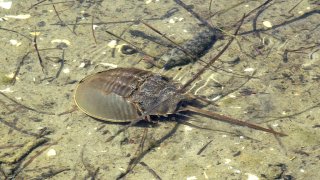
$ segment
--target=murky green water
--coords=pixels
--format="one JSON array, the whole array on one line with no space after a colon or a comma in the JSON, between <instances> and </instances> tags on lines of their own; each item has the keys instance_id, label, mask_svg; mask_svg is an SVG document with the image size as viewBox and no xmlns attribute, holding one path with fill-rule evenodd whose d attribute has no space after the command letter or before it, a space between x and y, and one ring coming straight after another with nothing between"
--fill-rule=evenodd
<instances>
[{"instance_id":1,"label":"murky green water","mask_svg":"<svg viewBox=\"0 0 320 180\"><path fill-rule=\"evenodd\" d=\"M55 179L80 179L92 177L99 179L114 179L125 171L131 158L136 156L138 147L145 128L141 127L131 127L109 143L105 140L125 126L94 120L78 110L67 113L62 113L74 109L73 92L78 81L90 74L114 67L133 67L145 69L148 65L142 60L143 54L125 55L120 53L119 48L125 43L105 32L111 32L134 44L148 54L154 56L159 56L169 50L170 42L136 20L142 19L174 41L180 44L191 38L204 27L197 19L174 1L153 0L143 1L63 1L13 1L10 9L0 8L0 77L0 121L0 170L0 179L14 175L16 179L50 178ZM242 127L223 123L195 115L188 118L190 123L214 130L205 130L180 124L175 133L145 155L126 178L131 179L157 179L146 167L152 168L161 179L288 179L318 179L319 173L320 144L319 121L319 44L320 31L318 26L319 12L314 1L288 2L273 1L255 11L246 18L236 39L219 60L194 83L189 88L192 93L216 101L217 106L210 105L204 108L267 127L286 133L287 137L277 138L270 134ZM242 15L262 5L263 1L232 2L214 1L209 11L210 1L183 1L203 18L212 16L208 21L213 25L222 29L226 35L224 40L220 40L201 59L207 62L218 53L229 40L228 35L233 34L236 22L241 19ZM204 63L198 62L166 71L154 67L149 70L171 77L180 83L184 83L194 75ZM149 126L144 150L153 145L172 130L176 124L173 118L167 121L160 121L155 127ZM35 31L37 45L43 66L43 71L33 42ZM17 71L16 82L12 85L9 80ZM197 153L209 142L211 142L198 156ZM138 35L144 32L144 38ZM39 139L39 135L46 140Z\"/></svg>"}]
</instances>

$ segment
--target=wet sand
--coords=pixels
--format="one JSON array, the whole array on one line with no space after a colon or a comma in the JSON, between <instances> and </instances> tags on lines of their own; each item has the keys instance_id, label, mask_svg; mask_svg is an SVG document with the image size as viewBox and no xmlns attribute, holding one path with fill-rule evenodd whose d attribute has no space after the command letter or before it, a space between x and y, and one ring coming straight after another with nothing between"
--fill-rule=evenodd
<instances>
[{"instance_id":1,"label":"wet sand","mask_svg":"<svg viewBox=\"0 0 320 180\"><path fill-rule=\"evenodd\" d=\"M107 179L115 179L126 170L131 159L135 157L146 127L148 131L144 148L153 147L126 177L126 179L157 179L147 166L163 179L319 179L320 138L319 103L319 63L320 57L319 42L320 32L318 23L319 13L315 2L306 0L297 5L296 2L271 2L254 12L246 18L236 39L219 60L189 87L189 92L213 101L216 105L209 105L202 108L244 120L288 134L285 138L263 132L224 123L192 114L182 119L195 125L212 129L206 130L176 123L176 117L163 118L156 124L143 123L130 128L110 142L105 141L125 125L94 120L79 110L74 111L73 92L78 82L83 78L93 73L116 67L133 67L145 69L149 67L140 53L129 55L122 54L118 49L125 43L105 32L111 32L134 44L148 54L154 56L160 56L172 48L172 44L158 34L135 20L142 19L179 44L191 39L203 27L195 17L173 1L131 1L119 0L115 2L110 0L101 2L75 1L51 4L51 1L14 1L9 9L0 8L0 81L0 180L14 176L18 179L82 179L86 178ZM235 24L243 15L262 5L263 1L236 2L214 1L210 13L209 8L210 1L183 1L202 17L214 16L208 20L213 25L222 29L226 38L217 42L201 59L207 62L219 52L228 41L236 28ZM204 62L198 61L188 65L174 68L167 71L154 67L149 70L172 78L182 84L186 82L203 66ZM12 78L17 71L16 82L12 84ZM38 55L34 44L35 34ZM175 132L166 137L173 129ZM163 138L161 144L156 143Z\"/></svg>"}]
</instances>

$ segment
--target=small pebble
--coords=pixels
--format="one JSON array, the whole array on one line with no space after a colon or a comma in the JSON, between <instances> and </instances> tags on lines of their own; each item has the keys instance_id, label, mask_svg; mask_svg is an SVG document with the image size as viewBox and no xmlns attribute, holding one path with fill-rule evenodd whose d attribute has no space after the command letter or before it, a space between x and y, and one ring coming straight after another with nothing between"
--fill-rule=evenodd
<instances>
[{"instance_id":1,"label":"small pebble","mask_svg":"<svg viewBox=\"0 0 320 180\"><path fill-rule=\"evenodd\" d=\"M114 64L108 63L98 63L101 65L108 67L116 68L119 66Z\"/></svg>"},{"instance_id":2,"label":"small pebble","mask_svg":"<svg viewBox=\"0 0 320 180\"><path fill-rule=\"evenodd\" d=\"M95 29L99 27L98 25L94 25L92 26L93 30L97 30Z\"/></svg>"},{"instance_id":3,"label":"small pebble","mask_svg":"<svg viewBox=\"0 0 320 180\"><path fill-rule=\"evenodd\" d=\"M263 21L263 25L268 28L271 28L272 27L272 23L269 21Z\"/></svg>"},{"instance_id":4,"label":"small pebble","mask_svg":"<svg viewBox=\"0 0 320 180\"><path fill-rule=\"evenodd\" d=\"M12 39L8 41L10 42L10 44L14 46L18 46L17 47L21 45L23 43L16 41L18 40Z\"/></svg>"},{"instance_id":5,"label":"small pebble","mask_svg":"<svg viewBox=\"0 0 320 180\"><path fill-rule=\"evenodd\" d=\"M249 173L244 173L248 176L247 180L259 180L259 177L253 174Z\"/></svg>"},{"instance_id":6,"label":"small pebble","mask_svg":"<svg viewBox=\"0 0 320 180\"><path fill-rule=\"evenodd\" d=\"M197 177L195 176L190 176L185 179L189 180L197 180Z\"/></svg>"},{"instance_id":7,"label":"small pebble","mask_svg":"<svg viewBox=\"0 0 320 180\"><path fill-rule=\"evenodd\" d=\"M238 174L242 173L241 172L240 170L236 169L233 171Z\"/></svg>"},{"instance_id":8,"label":"small pebble","mask_svg":"<svg viewBox=\"0 0 320 180\"><path fill-rule=\"evenodd\" d=\"M68 68L64 68L63 71L63 73L67 74L70 73L70 69Z\"/></svg>"},{"instance_id":9,"label":"small pebble","mask_svg":"<svg viewBox=\"0 0 320 180\"><path fill-rule=\"evenodd\" d=\"M10 79L13 79L15 74L16 73L9 73L11 74L6 74L5 76ZM16 78L17 80L17 77Z\"/></svg>"},{"instance_id":10,"label":"small pebble","mask_svg":"<svg viewBox=\"0 0 320 180\"><path fill-rule=\"evenodd\" d=\"M243 70L246 72L252 72L256 69L252 68L247 68Z\"/></svg>"},{"instance_id":11,"label":"small pebble","mask_svg":"<svg viewBox=\"0 0 320 180\"><path fill-rule=\"evenodd\" d=\"M184 130L185 128L185 131L189 131L193 130L193 128L189 126L185 126Z\"/></svg>"},{"instance_id":12,"label":"small pebble","mask_svg":"<svg viewBox=\"0 0 320 180\"><path fill-rule=\"evenodd\" d=\"M115 40L111 40L107 45L109 46L107 47L114 48L115 48L117 44L117 41Z\"/></svg>"},{"instance_id":13,"label":"small pebble","mask_svg":"<svg viewBox=\"0 0 320 180\"><path fill-rule=\"evenodd\" d=\"M82 62L79 66L79 68L84 68L86 64L87 63Z\"/></svg>"},{"instance_id":14,"label":"small pebble","mask_svg":"<svg viewBox=\"0 0 320 180\"><path fill-rule=\"evenodd\" d=\"M170 23L172 24L176 22L175 21L174 19L170 19L169 22Z\"/></svg>"},{"instance_id":15,"label":"small pebble","mask_svg":"<svg viewBox=\"0 0 320 180\"><path fill-rule=\"evenodd\" d=\"M225 159L225 164L229 164L231 161L231 159Z\"/></svg>"},{"instance_id":16,"label":"small pebble","mask_svg":"<svg viewBox=\"0 0 320 180\"><path fill-rule=\"evenodd\" d=\"M52 149L49 149L47 153L47 156L50 157L57 155L56 154L56 150Z\"/></svg>"}]
</instances>

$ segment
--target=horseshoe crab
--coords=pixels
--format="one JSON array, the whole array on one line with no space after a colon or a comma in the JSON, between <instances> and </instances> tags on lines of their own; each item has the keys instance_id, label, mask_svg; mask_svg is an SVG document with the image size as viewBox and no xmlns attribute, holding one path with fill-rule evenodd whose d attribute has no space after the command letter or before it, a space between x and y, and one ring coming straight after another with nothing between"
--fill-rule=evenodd
<instances>
[{"instance_id":1,"label":"horseshoe crab","mask_svg":"<svg viewBox=\"0 0 320 180\"><path fill-rule=\"evenodd\" d=\"M130 122L140 120L151 120L150 116L155 115L163 116L183 111L188 111L200 114L214 119L242 126L246 126L254 129L271 133L278 135L284 136L285 134L253 124L222 115L195 107L190 104L191 100L196 100L193 95L183 93L178 84L170 79L158 74L143 70L134 68L116 68L94 74L87 77L80 81L75 91L74 99L77 106L86 114L92 117L103 120L113 122Z\"/></svg>"}]
</instances>

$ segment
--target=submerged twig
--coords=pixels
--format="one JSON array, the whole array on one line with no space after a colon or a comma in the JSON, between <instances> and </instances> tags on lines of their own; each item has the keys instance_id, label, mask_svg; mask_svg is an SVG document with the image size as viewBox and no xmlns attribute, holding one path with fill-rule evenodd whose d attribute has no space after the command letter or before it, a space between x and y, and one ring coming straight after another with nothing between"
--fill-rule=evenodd
<instances>
[{"instance_id":1,"label":"submerged twig","mask_svg":"<svg viewBox=\"0 0 320 180\"><path fill-rule=\"evenodd\" d=\"M263 39L261 37L259 31L256 31L257 27L257 22L258 18L267 8L271 6L272 5L267 6L265 5L261 7L258 11L254 17L252 21L252 28L255 35L261 40Z\"/></svg>"},{"instance_id":2,"label":"submerged twig","mask_svg":"<svg viewBox=\"0 0 320 180\"><path fill-rule=\"evenodd\" d=\"M7 157L0 159L0 163L13 164L18 162L28 155L33 150L48 141L47 140L46 138L38 138L34 140L29 142L16 152L15 153L13 156L9 157Z\"/></svg>"},{"instance_id":3,"label":"submerged twig","mask_svg":"<svg viewBox=\"0 0 320 180\"><path fill-rule=\"evenodd\" d=\"M176 65L177 61L181 61L183 58L183 61L195 61L197 60L206 64L206 62L200 58L201 54L205 52L207 48L215 43L216 39L222 36L220 30L217 29L205 30L199 33L194 37L193 38L182 45L180 45L172 40L163 33L158 30L149 24L143 21L139 21L149 28L170 42L174 45L176 49L173 49L166 54L163 55L160 59L164 60L164 62L160 61L160 65L155 65L158 67L162 68L162 66L165 68L166 69L171 68ZM173 55L171 54L176 54L175 60L173 61L174 63L170 65L170 61L165 60L163 59L167 59L167 57L163 57L164 56L172 57ZM199 41L201 41L201 45L200 46L199 43L195 43ZM162 62L164 64L163 65L161 65Z\"/></svg>"},{"instance_id":4,"label":"submerged twig","mask_svg":"<svg viewBox=\"0 0 320 180\"><path fill-rule=\"evenodd\" d=\"M0 122L9 127L12 129L24 134L36 137L40 136L39 135L35 133L31 132L28 131L21 128L16 127L15 124L5 121L4 119L0 117Z\"/></svg>"},{"instance_id":5,"label":"submerged twig","mask_svg":"<svg viewBox=\"0 0 320 180\"><path fill-rule=\"evenodd\" d=\"M174 0L175 2L187 11L194 17L207 27L211 30L216 29L214 28L208 23L206 19L203 18L198 14L190 8L190 7L180 0Z\"/></svg>"},{"instance_id":6,"label":"submerged twig","mask_svg":"<svg viewBox=\"0 0 320 180\"><path fill-rule=\"evenodd\" d=\"M97 179L96 178L96 177L100 168L99 167L94 170L94 168L89 163L85 162L84 157L84 152L86 145L86 143L83 147L82 151L81 152L81 161L85 169L87 170L88 174L86 177L85 179L89 179L88 178L87 176L89 176L91 180Z\"/></svg>"},{"instance_id":7,"label":"submerged twig","mask_svg":"<svg viewBox=\"0 0 320 180\"><path fill-rule=\"evenodd\" d=\"M69 30L71 32L76 35L78 35L73 31L72 30L66 23L63 23L65 22L61 20L63 19L61 19L59 14L54 4L52 5L57 16L60 22L60 25L65 25Z\"/></svg>"},{"instance_id":8,"label":"submerged twig","mask_svg":"<svg viewBox=\"0 0 320 180\"><path fill-rule=\"evenodd\" d=\"M197 155L199 155L207 148L209 144L211 144L213 140L211 140L203 146L197 153Z\"/></svg>"},{"instance_id":9,"label":"submerged twig","mask_svg":"<svg viewBox=\"0 0 320 180\"><path fill-rule=\"evenodd\" d=\"M48 112L36 110L36 109L30 107L18 102L4 93L0 92L1 95L5 97L19 106L20 106L28 110L36 112L41 114L54 115L56 114L54 113Z\"/></svg>"},{"instance_id":10,"label":"submerged twig","mask_svg":"<svg viewBox=\"0 0 320 180\"><path fill-rule=\"evenodd\" d=\"M51 169L47 172L43 173L37 177L36 177L31 180L39 180L50 179L55 176L61 173L66 171L70 171L72 169L70 168L63 168L55 170Z\"/></svg>"},{"instance_id":11,"label":"submerged twig","mask_svg":"<svg viewBox=\"0 0 320 180\"><path fill-rule=\"evenodd\" d=\"M144 162L140 162L140 164L144 167L153 175L156 180L161 180L160 176L151 168L145 163Z\"/></svg>"},{"instance_id":12,"label":"submerged twig","mask_svg":"<svg viewBox=\"0 0 320 180\"><path fill-rule=\"evenodd\" d=\"M32 5L28 10L29 10L44 2L48 0L43 0L41 1L40 1Z\"/></svg>"},{"instance_id":13,"label":"submerged twig","mask_svg":"<svg viewBox=\"0 0 320 180\"><path fill-rule=\"evenodd\" d=\"M266 0L266 1L256 8L252 10L248 13L245 15L245 18L249 16L256 11L265 6L273 1L274 0Z\"/></svg>"},{"instance_id":14,"label":"submerged twig","mask_svg":"<svg viewBox=\"0 0 320 180\"><path fill-rule=\"evenodd\" d=\"M73 3L74 5L75 1L74 0L66 1L55 2L51 2L51 0L50 1L50 3L48 3L40 4L46 1L48 0L43 0L31 6L28 10L29 10L37 6L46 6L50 5L50 6L54 4L60 4Z\"/></svg>"},{"instance_id":15,"label":"submerged twig","mask_svg":"<svg viewBox=\"0 0 320 180\"><path fill-rule=\"evenodd\" d=\"M22 58L19 63L15 72L12 78L11 83L13 86L15 84L17 76L19 73L21 68L24 63L25 59L27 58L30 53L30 51L28 51Z\"/></svg>"},{"instance_id":16,"label":"submerged twig","mask_svg":"<svg viewBox=\"0 0 320 180\"><path fill-rule=\"evenodd\" d=\"M97 44L97 42L95 34L94 23L93 25L94 19L94 15L92 15L91 24L92 22L91 28L92 34L95 44Z\"/></svg>"},{"instance_id":17,"label":"submerged twig","mask_svg":"<svg viewBox=\"0 0 320 180\"><path fill-rule=\"evenodd\" d=\"M23 34L17 31L5 28L1 27L0 26L0 30L3 30L15 33L22 36L30 41L32 41L32 39L26 35Z\"/></svg>"},{"instance_id":18,"label":"submerged twig","mask_svg":"<svg viewBox=\"0 0 320 180\"><path fill-rule=\"evenodd\" d=\"M224 9L220 11L214 13L210 15L207 19L209 19L216 15L220 16L221 15L229 11L234 8L235 8L240 5L245 3L247 1L242 1L240 2L236 3L238 4L231 5L233 6L226 8L228 9ZM210 5L210 6L212 6L212 0L211 0ZM209 6L209 11L211 11L211 7L210 7Z\"/></svg>"},{"instance_id":19,"label":"submerged twig","mask_svg":"<svg viewBox=\"0 0 320 180\"><path fill-rule=\"evenodd\" d=\"M281 148L284 150L285 154L287 154L287 151L280 137L279 139L279 136L275 136L277 135L274 136ZM274 129L269 125L267 125L269 129L273 129L272 130Z\"/></svg>"},{"instance_id":20,"label":"submerged twig","mask_svg":"<svg viewBox=\"0 0 320 180\"><path fill-rule=\"evenodd\" d=\"M16 125L19 119L15 117L12 121L11 125L14 127L16 127ZM12 127L8 132L8 134L11 134L13 131Z\"/></svg>"},{"instance_id":21,"label":"submerged twig","mask_svg":"<svg viewBox=\"0 0 320 180\"><path fill-rule=\"evenodd\" d=\"M233 41L238 33L239 30L244 20L245 16L245 14L240 21L238 22L240 22L234 34L229 41L219 53L212 59L201 69L188 81L179 89L183 90L193 82L200 76L205 72L205 70L209 68L222 54L226 51Z\"/></svg>"},{"instance_id":22,"label":"submerged twig","mask_svg":"<svg viewBox=\"0 0 320 180\"><path fill-rule=\"evenodd\" d=\"M297 49L285 49L283 55L282 54L283 62L288 62L288 53L296 53L303 52L303 50L311 49L316 47L320 46L320 43L316 43L316 44L311 46L305 47L301 47Z\"/></svg>"},{"instance_id":23,"label":"submerged twig","mask_svg":"<svg viewBox=\"0 0 320 180\"><path fill-rule=\"evenodd\" d=\"M138 156L133 159L132 159L127 168L125 172L119 175L119 177L117 177L117 180L124 178L127 174L131 172L133 169L148 152L149 152L163 142L173 135L177 130L180 124L178 123L176 123L174 127L171 129L169 133L168 133L164 136L151 145L149 148L144 151Z\"/></svg>"},{"instance_id":24,"label":"submerged twig","mask_svg":"<svg viewBox=\"0 0 320 180\"><path fill-rule=\"evenodd\" d=\"M115 37L120 40L123 41L128 44L132 46L140 53L149 57L155 58L153 56L143 51L142 49L130 42L115 34L109 31L104 31L107 33L114 37ZM152 64L156 66L158 65L154 64Z\"/></svg>"},{"instance_id":25,"label":"submerged twig","mask_svg":"<svg viewBox=\"0 0 320 180\"><path fill-rule=\"evenodd\" d=\"M295 113L284 116L274 117L268 116L258 117L261 118L269 118L271 119L263 122L265 123L278 120L287 118L291 118L299 115L309 111L313 109L318 108L320 107L320 103L318 103L314 105L303 110L295 112Z\"/></svg>"},{"instance_id":26,"label":"submerged twig","mask_svg":"<svg viewBox=\"0 0 320 180\"><path fill-rule=\"evenodd\" d=\"M45 73L44 68L43 61L40 55L40 53L38 49L37 40L37 36L35 33L33 42L35 50L37 54L40 65L43 73Z\"/></svg>"},{"instance_id":27,"label":"submerged twig","mask_svg":"<svg viewBox=\"0 0 320 180\"><path fill-rule=\"evenodd\" d=\"M59 116L71 113L79 109L77 107L75 104L72 108L73 109L67 110L56 115L58 115Z\"/></svg>"},{"instance_id":28,"label":"submerged twig","mask_svg":"<svg viewBox=\"0 0 320 180\"><path fill-rule=\"evenodd\" d=\"M0 145L0 149L4 149L13 148L19 148L23 147L24 144L20 144L16 145Z\"/></svg>"},{"instance_id":29,"label":"submerged twig","mask_svg":"<svg viewBox=\"0 0 320 180\"><path fill-rule=\"evenodd\" d=\"M303 0L299 0L301 1L299 2L288 11L288 13L291 13L299 4L303 2Z\"/></svg>"},{"instance_id":30,"label":"submerged twig","mask_svg":"<svg viewBox=\"0 0 320 180\"><path fill-rule=\"evenodd\" d=\"M38 157L44 152L52 146L57 144L62 138L58 139L58 140L54 142L49 144L47 144L43 145L48 147L45 147L41 150L39 151L33 156L25 163L22 165L20 164L18 168L16 170L13 175L13 178L17 176L19 176L17 175L21 172L28 166ZM42 139L44 139L43 137Z\"/></svg>"},{"instance_id":31,"label":"submerged twig","mask_svg":"<svg viewBox=\"0 0 320 180\"><path fill-rule=\"evenodd\" d=\"M65 60L64 55L65 57L65 51L66 50L62 49L62 56L63 57L59 58L58 63L60 63L60 66L57 72L56 73L55 77L51 77L49 81L50 82L51 82L59 77L61 73L64 66Z\"/></svg>"},{"instance_id":32,"label":"submerged twig","mask_svg":"<svg viewBox=\"0 0 320 180\"><path fill-rule=\"evenodd\" d=\"M285 21L279 24L273 25L272 28L268 28L266 29L264 28L256 29L256 31L251 30L239 33L239 35L245 35L255 32L260 31L258 32L263 32L271 30L274 30L281 27L292 23L306 18L312 15L316 14L320 14L320 10L317 9L307 12L300 16L287 21Z\"/></svg>"},{"instance_id":33,"label":"submerged twig","mask_svg":"<svg viewBox=\"0 0 320 180\"><path fill-rule=\"evenodd\" d=\"M65 57L65 51L63 48L62 52L62 56L60 60L57 62L60 62L60 66L56 74L55 78L58 78L59 77L62 70L64 66L65 59L64 55Z\"/></svg>"}]
</instances>

